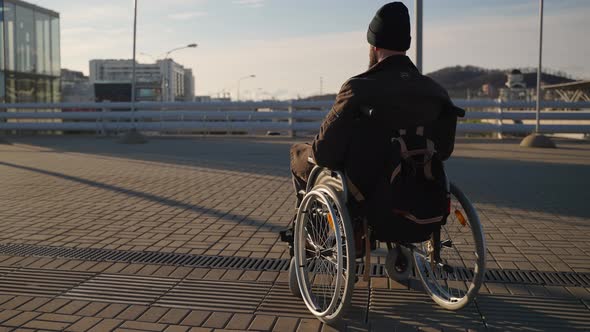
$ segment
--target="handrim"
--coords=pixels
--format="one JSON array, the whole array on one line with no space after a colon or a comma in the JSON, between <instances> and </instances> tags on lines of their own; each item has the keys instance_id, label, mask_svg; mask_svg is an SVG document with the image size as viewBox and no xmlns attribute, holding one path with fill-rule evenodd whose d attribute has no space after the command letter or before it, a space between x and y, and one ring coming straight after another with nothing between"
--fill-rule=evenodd
<instances>
[{"instance_id":1,"label":"handrim","mask_svg":"<svg viewBox=\"0 0 590 332\"><path fill-rule=\"evenodd\" d=\"M474 248L472 248L474 257L474 266L465 266L468 270L473 268L473 278L468 282L469 284L465 291L457 290L457 297L453 292L454 288L453 283L445 279L445 273L439 266L433 270L429 258L426 258L427 254L426 246L427 242L420 244L413 254L417 273L421 280L426 290L436 303L449 310L458 310L464 307L476 296L483 281L485 270L485 240L480 222L476 211L468 199L452 182L450 186L452 196L456 199L459 205L466 214L467 220L470 227ZM450 224L448 222L441 231L441 242L448 238L453 241L446 227ZM459 252L455 243L452 248L447 250L454 250L458 258L464 263L463 258ZM441 284L441 280L447 285L447 290ZM452 210L450 218L454 218ZM442 278L436 278L437 274ZM435 278L431 278L434 274Z\"/></svg>"},{"instance_id":2,"label":"handrim","mask_svg":"<svg viewBox=\"0 0 590 332\"><path fill-rule=\"evenodd\" d=\"M309 310L319 319L328 324L333 324L339 320L342 312L350 303L355 280L350 274L354 274L355 268L355 260L348 257L355 257L352 230L347 212L343 207L341 198L330 186L318 185L305 196L298 211L294 245L295 251L297 278L303 299ZM303 255L305 243L304 239L306 219L304 212L312 206L314 200L320 201L332 217L335 232L341 241L337 241L336 249L337 270L341 272L336 274L336 280L341 282L333 290L331 305L324 310L317 310L310 292L308 273L310 273L305 266L300 265Z\"/></svg>"}]
</instances>

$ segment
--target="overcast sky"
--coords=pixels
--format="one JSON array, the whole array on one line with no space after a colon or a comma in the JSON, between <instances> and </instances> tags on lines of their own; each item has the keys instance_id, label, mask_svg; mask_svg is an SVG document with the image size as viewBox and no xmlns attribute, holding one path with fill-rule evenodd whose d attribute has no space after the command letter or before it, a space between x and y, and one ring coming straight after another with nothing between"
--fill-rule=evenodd
<instances>
[{"instance_id":1,"label":"overcast sky","mask_svg":"<svg viewBox=\"0 0 590 332\"><path fill-rule=\"evenodd\" d=\"M377 9L389 1L364 0L139 0L138 51L160 57L169 49L195 42L200 47L174 53L172 59L193 69L196 77L196 95L214 94L225 89L235 95L237 79L254 73L258 78L242 81L242 94L247 97L273 95L279 98L303 96L319 93L321 76L324 83L324 92L336 92L346 79L365 70L367 66L366 28ZM538 0L424 0L424 72L430 72L447 66L474 65L490 68L533 67L537 64ZM61 13L62 67L88 72L88 60L95 58L131 58L133 0L28 0ZM575 77L590 79L590 22L590 0L545 0L545 29L544 66L565 71ZM154 61L148 56L137 56L140 62ZM413 11L413 1L405 0L411 15Z\"/></svg>"}]
</instances>

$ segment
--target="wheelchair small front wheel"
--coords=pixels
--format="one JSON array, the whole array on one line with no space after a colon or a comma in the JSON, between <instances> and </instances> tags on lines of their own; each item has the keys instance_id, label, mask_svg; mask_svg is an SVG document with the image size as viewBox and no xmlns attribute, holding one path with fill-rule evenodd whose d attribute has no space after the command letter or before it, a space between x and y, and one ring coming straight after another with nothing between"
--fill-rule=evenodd
<instances>
[{"instance_id":1,"label":"wheelchair small front wheel","mask_svg":"<svg viewBox=\"0 0 590 332\"><path fill-rule=\"evenodd\" d=\"M331 187L321 185L316 187L304 197L298 211L295 227L294 238L294 259L297 279L301 295L310 312L322 321L328 324L335 324L340 318L345 309L349 306L356 276L355 263L354 238L352 232L352 227L345 207L339 195Z\"/></svg>"},{"instance_id":2,"label":"wheelchair small front wheel","mask_svg":"<svg viewBox=\"0 0 590 332\"><path fill-rule=\"evenodd\" d=\"M418 245L414 251L414 261L417 274L420 278L425 289L434 301L442 307L449 310L458 310L464 307L475 298L483 282L485 271L485 240L482 226L476 211L474 207L469 200L457 186L451 183L451 210L446 224L441 227L440 236L440 255L441 261L435 262L432 257L433 243L429 241Z\"/></svg>"}]
</instances>

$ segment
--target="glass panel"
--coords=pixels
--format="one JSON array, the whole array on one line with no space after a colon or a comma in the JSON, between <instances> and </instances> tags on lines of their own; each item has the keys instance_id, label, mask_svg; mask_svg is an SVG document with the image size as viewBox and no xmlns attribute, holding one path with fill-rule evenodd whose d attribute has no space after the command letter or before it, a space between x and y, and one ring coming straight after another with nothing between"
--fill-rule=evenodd
<instances>
[{"instance_id":1,"label":"glass panel","mask_svg":"<svg viewBox=\"0 0 590 332\"><path fill-rule=\"evenodd\" d=\"M5 48L4 43L4 4L3 0L0 0L0 70L4 70L4 52ZM4 92L2 90L2 97ZM2 83L2 87L4 86Z\"/></svg>"},{"instance_id":2,"label":"glass panel","mask_svg":"<svg viewBox=\"0 0 590 332\"><path fill-rule=\"evenodd\" d=\"M36 72L40 74L50 75L52 74L51 61L50 28L50 18L48 15L37 12L35 12L35 16L36 48L37 52L36 56L37 70Z\"/></svg>"},{"instance_id":3,"label":"glass panel","mask_svg":"<svg viewBox=\"0 0 590 332\"><path fill-rule=\"evenodd\" d=\"M156 89L150 88L140 88L138 94L139 97L144 98L155 97L156 95Z\"/></svg>"},{"instance_id":4,"label":"glass panel","mask_svg":"<svg viewBox=\"0 0 590 332\"><path fill-rule=\"evenodd\" d=\"M15 4L7 2L4 8L5 30L6 54L6 69L11 70L15 70L15 36L16 26L15 22L16 18L15 9Z\"/></svg>"},{"instance_id":5,"label":"glass panel","mask_svg":"<svg viewBox=\"0 0 590 332\"><path fill-rule=\"evenodd\" d=\"M52 79L51 85L52 83L52 100L49 101L53 102L61 102L61 93L60 86L61 86L59 78L55 79Z\"/></svg>"},{"instance_id":6,"label":"glass panel","mask_svg":"<svg viewBox=\"0 0 590 332\"><path fill-rule=\"evenodd\" d=\"M51 63L52 72L53 76L60 76L61 67L60 58L60 23L59 18L55 17L51 17Z\"/></svg>"},{"instance_id":7,"label":"glass panel","mask_svg":"<svg viewBox=\"0 0 590 332\"><path fill-rule=\"evenodd\" d=\"M40 103L49 103L53 101L52 94L52 83L50 79L45 78L41 78L37 80L36 97L36 101Z\"/></svg>"},{"instance_id":8,"label":"glass panel","mask_svg":"<svg viewBox=\"0 0 590 332\"><path fill-rule=\"evenodd\" d=\"M5 80L4 73L2 72L0 72L0 103L4 103L5 101Z\"/></svg>"},{"instance_id":9,"label":"glass panel","mask_svg":"<svg viewBox=\"0 0 590 332\"><path fill-rule=\"evenodd\" d=\"M36 56L34 36L34 16L32 10L21 6L16 6L16 49L17 53L16 70L20 72L28 73L35 72L35 66Z\"/></svg>"},{"instance_id":10,"label":"glass panel","mask_svg":"<svg viewBox=\"0 0 590 332\"><path fill-rule=\"evenodd\" d=\"M34 79L27 75L28 76L18 75L17 73L16 86L16 97L18 103L32 103L36 102L36 83Z\"/></svg>"}]
</instances>

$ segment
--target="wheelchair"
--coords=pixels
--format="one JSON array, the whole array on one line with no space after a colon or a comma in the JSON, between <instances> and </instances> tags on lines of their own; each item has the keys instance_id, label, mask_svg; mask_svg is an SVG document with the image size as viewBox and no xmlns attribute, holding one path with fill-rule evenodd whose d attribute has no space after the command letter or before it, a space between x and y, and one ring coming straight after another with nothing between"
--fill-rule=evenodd
<instances>
[{"instance_id":1,"label":"wheelchair","mask_svg":"<svg viewBox=\"0 0 590 332\"><path fill-rule=\"evenodd\" d=\"M298 207L290 239L292 256L289 268L289 287L293 295L302 298L309 311L320 320L330 325L336 324L350 305L354 287L357 280L357 261L364 261L364 274L367 281L369 277L367 270L370 266L371 242L366 219L363 233L365 257L358 258L355 249L355 236L348 206L349 191L346 177L343 173L320 167L316 165L311 172L305 194ZM426 242L408 243L400 241L386 241L387 251L385 269L389 277L398 281L409 278L413 271L430 297L440 306L449 310L460 310L476 297L484 278L485 268L485 241L482 227L475 208L457 186L447 180L447 189L451 195L451 210L446 222Z\"/></svg>"}]
</instances>

